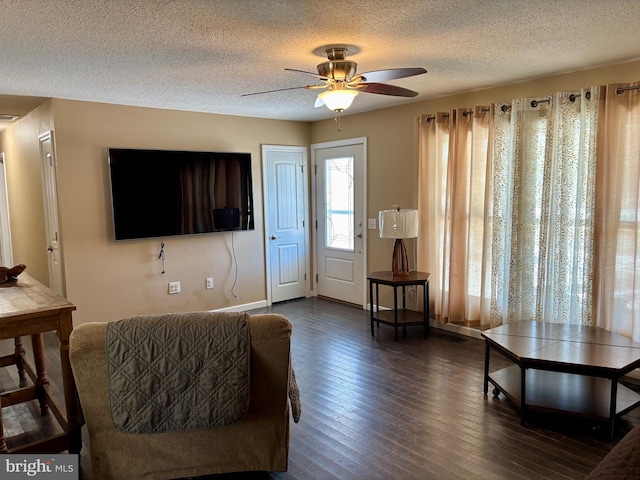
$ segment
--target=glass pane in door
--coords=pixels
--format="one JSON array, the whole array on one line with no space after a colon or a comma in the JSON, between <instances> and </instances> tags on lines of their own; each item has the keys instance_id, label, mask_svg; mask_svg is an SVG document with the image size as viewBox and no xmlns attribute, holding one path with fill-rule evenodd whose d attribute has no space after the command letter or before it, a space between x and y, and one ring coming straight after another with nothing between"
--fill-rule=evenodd
<instances>
[{"instance_id":1,"label":"glass pane in door","mask_svg":"<svg viewBox=\"0 0 640 480\"><path fill-rule=\"evenodd\" d=\"M325 159L325 197L326 201L325 210L325 247L354 252L354 196L353 179L354 157L338 157Z\"/></svg>"}]
</instances>

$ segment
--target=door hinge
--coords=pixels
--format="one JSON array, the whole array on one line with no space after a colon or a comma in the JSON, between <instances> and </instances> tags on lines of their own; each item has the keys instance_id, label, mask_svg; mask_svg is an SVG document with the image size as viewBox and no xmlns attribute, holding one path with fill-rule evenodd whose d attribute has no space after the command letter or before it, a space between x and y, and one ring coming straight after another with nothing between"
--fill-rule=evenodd
<instances>
[{"instance_id":1,"label":"door hinge","mask_svg":"<svg viewBox=\"0 0 640 480\"><path fill-rule=\"evenodd\" d=\"M319 221L315 220L315 228L318 229L318 222Z\"/></svg>"},{"instance_id":2,"label":"door hinge","mask_svg":"<svg viewBox=\"0 0 640 480\"><path fill-rule=\"evenodd\" d=\"M320 282L319 281L319 278L317 273L316 275L316 283Z\"/></svg>"},{"instance_id":3,"label":"door hinge","mask_svg":"<svg viewBox=\"0 0 640 480\"><path fill-rule=\"evenodd\" d=\"M305 272L304 277L305 282L307 279L307 275Z\"/></svg>"},{"instance_id":4,"label":"door hinge","mask_svg":"<svg viewBox=\"0 0 640 480\"><path fill-rule=\"evenodd\" d=\"M314 173L317 174L317 165L318 164L314 165Z\"/></svg>"},{"instance_id":5,"label":"door hinge","mask_svg":"<svg viewBox=\"0 0 640 480\"><path fill-rule=\"evenodd\" d=\"M300 165L301 171L301 173L304 173L304 166L302 165Z\"/></svg>"}]
</instances>

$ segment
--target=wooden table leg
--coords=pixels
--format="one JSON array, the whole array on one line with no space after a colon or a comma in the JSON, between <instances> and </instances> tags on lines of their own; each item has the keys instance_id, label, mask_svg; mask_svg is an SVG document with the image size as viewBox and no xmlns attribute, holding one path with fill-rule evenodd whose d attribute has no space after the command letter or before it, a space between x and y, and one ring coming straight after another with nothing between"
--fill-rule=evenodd
<instances>
[{"instance_id":1,"label":"wooden table leg","mask_svg":"<svg viewBox=\"0 0 640 480\"><path fill-rule=\"evenodd\" d=\"M374 336L374 310L373 289L373 283L370 279L369 282L369 288L370 310L370 321L371 335Z\"/></svg>"},{"instance_id":2,"label":"wooden table leg","mask_svg":"<svg viewBox=\"0 0 640 480\"><path fill-rule=\"evenodd\" d=\"M484 374L484 395L488 394L489 365L490 357L490 346L489 342L485 340L485 351Z\"/></svg>"},{"instance_id":3,"label":"wooden table leg","mask_svg":"<svg viewBox=\"0 0 640 480\"><path fill-rule=\"evenodd\" d=\"M616 378L612 378L611 381L610 409L609 416L609 428L610 438L613 439L615 431L615 422L617 402L617 383L618 383Z\"/></svg>"},{"instance_id":4,"label":"wooden table leg","mask_svg":"<svg viewBox=\"0 0 640 480\"><path fill-rule=\"evenodd\" d=\"M423 284L423 304L424 322L425 322L424 326L424 330L423 337L426 338L430 335L429 320L429 286L428 281Z\"/></svg>"},{"instance_id":5,"label":"wooden table leg","mask_svg":"<svg viewBox=\"0 0 640 480\"><path fill-rule=\"evenodd\" d=\"M520 404L521 410L521 426L526 426L526 369L522 365L520 366L521 372L521 406Z\"/></svg>"},{"instance_id":6,"label":"wooden table leg","mask_svg":"<svg viewBox=\"0 0 640 480\"><path fill-rule=\"evenodd\" d=\"M2 419L1 408L2 407L1 402L1 398L0 401L0 453L7 453L8 449L5 441L3 425Z\"/></svg>"},{"instance_id":7,"label":"wooden table leg","mask_svg":"<svg viewBox=\"0 0 640 480\"><path fill-rule=\"evenodd\" d=\"M7 453L8 449L5 440L3 427L2 420L2 415L0 415L0 453Z\"/></svg>"},{"instance_id":8,"label":"wooden table leg","mask_svg":"<svg viewBox=\"0 0 640 480\"><path fill-rule=\"evenodd\" d=\"M22 356L25 352L24 346L23 344L22 337L16 337L14 340L15 349L14 347L15 362L18 369L18 374L21 381L26 379Z\"/></svg>"},{"instance_id":9,"label":"wooden table leg","mask_svg":"<svg viewBox=\"0 0 640 480\"><path fill-rule=\"evenodd\" d=\"M62 376L67 418L67 422L66 431L68 435L69 443L69 454L79 454L82 446L81 431L78 418L78 410L79 410L76 386L69 358L69 338L72 328L71 312L61 314L66 318L60 322L61 326L58 335L60 342L60 356Z\"/></svg>"},{"instance_id":10,"label":"wooden table leg","mask_svg":"<svg viewBox=\"0 0 640 480\"><path fill-rule=\"evenodd\" d=\"M36 390L40 405L41 415L47 415L49 412L49 408L46 396L44 391L43 386L49 382L46 374L44 348L44 340L42 332L37 334L31 335L32 346L36 371Z\"/></svg>"},{"instance_id":11,"label":"wooden table leg","mask_svg":"<svg viewBox=\"0 0 640 480\"><path fill-rule=\"evenodd\" d=\"M394 300L394 324L395 340L397 343L398 339L398 310L397 287L393 286Z\"/></svg>"},{"instance_id":12,"label":"wooden table leg","mask_svg":"<svg viewBox=\"0 0 640 480\"><path fill-rule=\"evenodd\" d=\"M379 311L379 284L377 283L375 284L376 298L376 313L380 312ZM379 331L380 325L380 323L378 319L376 322L376 325Z\"/></svg>"}]
</instances>

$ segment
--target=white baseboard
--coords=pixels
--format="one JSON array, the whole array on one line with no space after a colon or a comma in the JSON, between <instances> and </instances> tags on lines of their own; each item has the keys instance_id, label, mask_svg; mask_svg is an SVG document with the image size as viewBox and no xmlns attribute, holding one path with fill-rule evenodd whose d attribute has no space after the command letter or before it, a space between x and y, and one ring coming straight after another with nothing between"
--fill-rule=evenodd
<instances>
[{"instance_id":1,"label":"white baseboard","mask_svg":"<svg viewBox=\"0 0 640 480\"><path fill-rule=\"evenodd\" d=\"M262 301L255 302L239 305L212 310L216 312L242 312L251 310L261 308L267 307L267 300L260 300Z\"/></svg>"},{"instance_id":2,"label":"white baseboard","mask_svg":"<svg viewBox=\"0 0 640 480\"><path fill-rule=\"evenodd\" d=\"M444 324L444 323L435 322L430 319L430 325L435 328L456 333L467 336L479 339L482 339L481 332L480 330L474 328L453 324L448 323Z\"/></svg>"}]
</instances>

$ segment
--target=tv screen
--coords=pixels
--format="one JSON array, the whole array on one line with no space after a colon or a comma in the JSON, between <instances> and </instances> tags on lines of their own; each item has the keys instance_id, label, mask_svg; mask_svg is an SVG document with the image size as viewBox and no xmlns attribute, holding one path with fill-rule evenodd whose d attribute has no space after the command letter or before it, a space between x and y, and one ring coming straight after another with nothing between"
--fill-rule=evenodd
<instances>
[{"instance_id":1,"label":"tv screen","mask_svg":"<svg viewBox=\"0 0 640 480\"><path fill-rule=\"evenodd\" d=\"M251 157L250 153L231 153L108 148L113 218L116 240L198 234L225 231L254 229Z\"/></svg>"}]
</instances>

